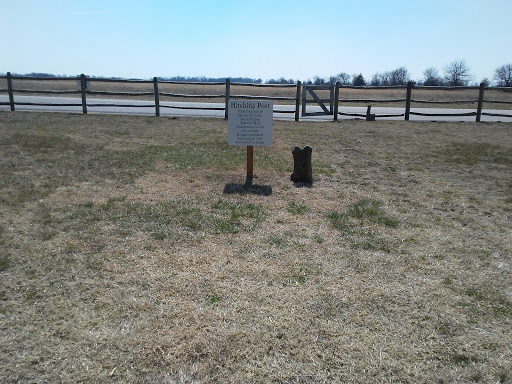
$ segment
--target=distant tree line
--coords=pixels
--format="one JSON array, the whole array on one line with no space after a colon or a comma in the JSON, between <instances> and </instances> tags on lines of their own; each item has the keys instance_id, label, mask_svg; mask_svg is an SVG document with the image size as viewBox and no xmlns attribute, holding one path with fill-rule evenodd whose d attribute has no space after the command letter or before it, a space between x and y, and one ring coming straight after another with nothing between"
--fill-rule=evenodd
<instances>
[{"instance_id":1,"label":"distant tree line","mask_svg":"<svg viewBox=\"0 0 512 384\"><path fill-rule=\"evenodd\" d=\"M165 81L174 81L207 82L225 82L227 77L216 77L194 76L174 76L172 77L158 77L158 80ZM261 78L256 79L245 77L230 77L230 82L252 83L259 84L263 82Z\"/></svg>"},{"instance_id":2,"label":"distant tree line","mask_svg":"<svg viewBox=\"0 0 512 384\"><path fill-rule=\"evenodd\" d=\"M365 86L388 86L405 85L412 79L406 67L402 67L389 71L374 73L370 79L365 79L362 73L350 75L344 72L328 78L323 78L316 76L311 79L304 80L302 84L311 85L332 85L338 82L342 85ZM412 82L415 84L429 86L467 86L473 79L469 67L464 60L456 60L445 66L441 75L436 67L429 67L424 70L422 79ZM493 84L487 77L480 81L487 86L494 85L502 87L512 87L512 64L506 64L497 68L494 73ZM184 76L174 76L172 77L157 77L162 81L218 82L224 82L226 77ZM76 77L74 76L59 76L46 73L32 72L32 73L20 75L16 73L16 76L36 77L42 78L65 77ZM261 78L256 79L245 77L233 77L229 79L233 82L250 83L260 84L263 82ZM269 84L295 84L296 80L281 77L277 79L269 79L264 83ZM110 79L125 79L120 77L107 77ZM101 78L97 76L91 76L91 78Z\"/></svg>"},{"instance_id":3,"label":"distant tree line","mask_svg":"<svg viewBox=\"0 0 512 384\"><path fill-rule=\"evenodd\" d=\"M391 71L381 72L376 73L369 79L365 79L362 73L350 75L348 73L342 72L337 75L326 78L315 77L304 81L304 84L311 85L331 85L338 82L342 85L365 86L386 86L405 85L411 80L411 76L406 68L403 66ZM437 69L433 67L428 67L423 73L423 78L417 81L413 81L414 84L429 86L468 86L473 79L469 67L464 60L457 60L444 67L444 71L442 76ZM493 77L494 85L502 87L512 87L512 64L507 64L501 66L496 69ZM480 81L487 86L491 86L491 81L486 77Z\"/></svg>"},{"instance_id":4,"label":"distant tree line","mask_svg":"<svg viewBox=\"0 0 512 384\"><path fill-rule=\"evenodd\" d=\"M158 77L158 80L165 81L176 81L199 82L225 82L226 77L216 77L194 76L175 76L171 77ZM56 75L47 73L33 72L25 74L20 74L12 73L13 76L25 77L48 78L66 77L73 78L77 76L61 75ZM245 77L232 77L229 79L233 82L252 83L262 83L262 78L256 79ZM95 78L103 78L117 80L126 80L127 78L120 77L104 76L96 76L92 75L86 77ZM5 74L0 73L0 75L5 76ZM133 77L129 79L135 80Z\"/></svg>"},{"instance_id":5,"label":"distant tree line","mask_svg":"<svg viewBox=\"0 0 512 384\"><path fill-rule=\"evenodd\" d=\"M47 73L31 72L32 73L22 74L18 74L14 73L12 74L13 76L28 77L47 78L66 77L74 77L72 76L64 76L51 74ZM4 75L6 74L1 74Z\"/></svg>"}]
</instances>

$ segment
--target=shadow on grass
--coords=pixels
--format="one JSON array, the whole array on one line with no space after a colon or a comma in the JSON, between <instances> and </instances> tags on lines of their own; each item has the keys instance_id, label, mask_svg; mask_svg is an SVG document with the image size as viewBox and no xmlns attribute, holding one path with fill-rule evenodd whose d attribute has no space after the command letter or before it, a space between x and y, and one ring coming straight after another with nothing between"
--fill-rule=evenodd
<instances>
[{"instance_id":1,"label":"shadow on grass","mask_svg":"<svg viewBox=\"0 0 512 384\"><path fill-rule=\"evenodd\" d=\"M251 194L264 196L268 196L272 194L272 187L268 185L261 185L253 184L251 179L246 179L245 184L229 183L225 185L223 193L226 194Z\"/></svg>"},{"instance_id":2,"label":"shadow on grass","mask_svg":"<svg viewBox=\"0 0 512 384\"><path fill-rule=\"evenodd\" d=\"M298 181L297 181L293 183L296 188L311 188L313 187L313 183L304 182Z\"/></svg>"}]
</instances>

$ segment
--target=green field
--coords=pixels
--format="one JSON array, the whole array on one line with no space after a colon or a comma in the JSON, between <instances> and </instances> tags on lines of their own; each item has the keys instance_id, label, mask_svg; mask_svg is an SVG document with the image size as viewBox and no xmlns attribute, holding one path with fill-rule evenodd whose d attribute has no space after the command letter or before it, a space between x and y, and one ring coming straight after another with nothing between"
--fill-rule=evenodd
<instances>
[{"instance_id":1,"label":"green field","mask_svg":"<svg viewBox=\"0 0 512 384\"><path fill-rule=\"evenodd\" d=\"M385 383L511 383L512 377L512 127L511 123L317 122L274 122L274 145L255 148L255 193L224 193L244 190L245 148L227 146L227 121L217 119L0 112L0 381L4 383L62 382L177 383ZM291 151L295 145L313 147L313 186L294 185L289 179L294 167Z\"/></svg>"}]
</instances>

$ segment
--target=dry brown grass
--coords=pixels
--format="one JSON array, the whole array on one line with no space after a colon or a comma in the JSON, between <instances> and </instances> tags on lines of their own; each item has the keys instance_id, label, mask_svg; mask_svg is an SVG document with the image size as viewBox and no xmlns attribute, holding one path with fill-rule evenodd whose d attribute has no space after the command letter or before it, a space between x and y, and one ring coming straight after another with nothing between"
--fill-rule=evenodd
<instances>
[{"instance_id":1,"label":"dry brown grass","mask_svg":"<svg viewBox=\"0 0 512 384\"><path fill-rule=\"evenodd\" d=\"M509 383L512 379L512 287L510 278L512 271L512 145L511 124L381 122L303 123L274 121L274 146L255 149L255 184L272 186L271 196L223 194L226 183L243 183L245 149L227 146L227 122L215 119L183 119L15 112L0 114L0 251L0 382L132 382L307 383L328 382ZM290 151L295 144L313 146L314 187L296 187L289 179L293 162Z\"/></svg>"},{"instance_id":2,"label":"dry brown grass","mask_svg":"<svg viewBox=\"0 0 512 384\"><path fill-rule=\"evenodd\" d=\"M412 108L450 108L477 109L478 89L470 90L450 90L414 89L412 95L413 99L429 101L462 101L454 104L412 103ZM340 88L340 100L349 99L405 99L406 89L362 89ZM160 83L159 90L166 93L193 95L223 95L225 91L225 85L193 84L178 84ZM231 85L231 95L269 96L274 97L296 97L296 88L252 87ZM13 80L14 89L51 90L75 90L77 86L76 81L49 81L27 80ZM100 82L92 81L92 91L123 92L153 92L153 84ZM484 109L497 109L508 110L512 109L512 104L503 104L495 103L491 101L503 101L512 102L512 92L489 89L485 93ZM370 104L383 107L405 107L405 102L392 103L388 102L346 102L340 101L340 106L366 106ZM161 96L161 102L172 101L218 102L223 103L224 98L194 98ZM88 98L130 98L134 100L154 100L154 96L126 96L104 95L89 95ZM274 104L294 104L294 101L276 100ZM319 95L328 99L328 92L319 91ZM4 84L6 79L0 79ZM4 88L1 82L0 88Z\"/></svg>"}]
</instances>

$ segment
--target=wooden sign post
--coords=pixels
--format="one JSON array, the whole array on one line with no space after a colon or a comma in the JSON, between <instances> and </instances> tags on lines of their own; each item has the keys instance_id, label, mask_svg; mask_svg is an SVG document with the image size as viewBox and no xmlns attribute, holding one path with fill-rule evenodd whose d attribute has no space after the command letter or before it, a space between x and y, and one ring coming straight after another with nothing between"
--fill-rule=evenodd
<instances>
[{"instance_id":1,"label":"wooden sign post","mask_svg":"<svg viewBox=\"0 0 512 384\"><path fill-rule=\"evenodd\" d=\"M240 145L247 146L247 182L251 182L254 176L254 169L253 165L254 153L254 146L268 146L272 145L273 101L243 100L230 100L228 108L228 145Z\"/></svg>"},{"instance_id":2,"label":"wooden sign post","mask_svg":"<svg viewBox=\"0 0 512 384\"><path fill-rule=\"evenodd\" d=\"M246 176L248 180L253 179L253 151L254 147L252 146L247 146L247 176Z\"/></svg>"}]
</instances>

